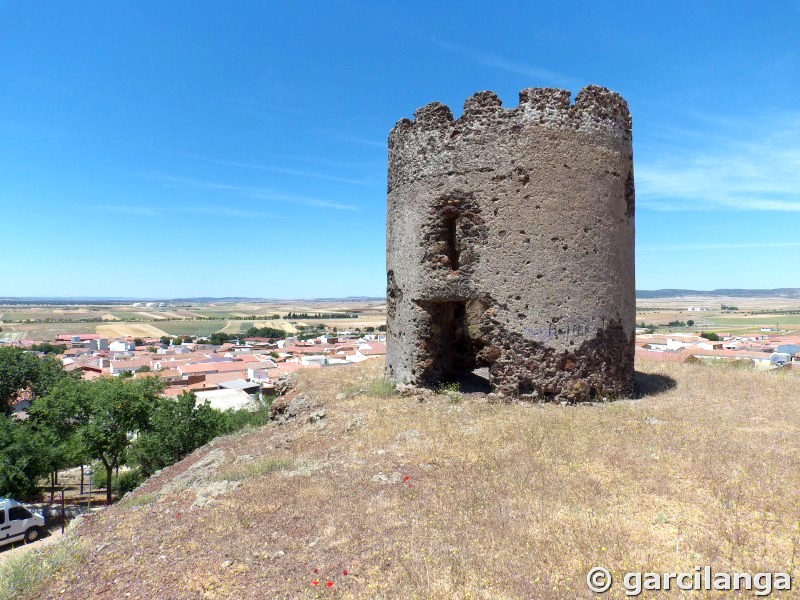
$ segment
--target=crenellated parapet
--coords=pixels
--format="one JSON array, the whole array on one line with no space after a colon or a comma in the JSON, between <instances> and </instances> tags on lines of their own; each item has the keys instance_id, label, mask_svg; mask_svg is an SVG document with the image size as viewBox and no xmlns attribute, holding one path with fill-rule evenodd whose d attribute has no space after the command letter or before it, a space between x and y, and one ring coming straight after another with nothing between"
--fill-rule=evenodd
<instances>
[{"instance_id":1,"label":"crenellated parapet","mask_svg":"<svg viewBox=\"0 0 800 600\"><path fill-rule=\"evenodd\" d=\"M560 130L567 134L592 139L592 143L612 145L631 142L631 117L627 103L620 95L600 86L591 85L582 89L572 104L569 91L555 88L528 88L520 91L518 107L505 108L497 95L490 91L478 92L465 101L463 114L456 120L447 105L435 101L415 111L414 119L401 119L392 130L389 137L390 162L397 168L389 176L389 189L400 179L413 179L427 171L434 172L438 169L450 169L447 152L462 152L462 147L471 143L484 144L487 138L499 136L507 139L507 143L513 144L513 137L528 138L532 129ZM439 155L439 159L422 171L419 170L420 151L424 156Z\"/></svg>"}]
</instances>

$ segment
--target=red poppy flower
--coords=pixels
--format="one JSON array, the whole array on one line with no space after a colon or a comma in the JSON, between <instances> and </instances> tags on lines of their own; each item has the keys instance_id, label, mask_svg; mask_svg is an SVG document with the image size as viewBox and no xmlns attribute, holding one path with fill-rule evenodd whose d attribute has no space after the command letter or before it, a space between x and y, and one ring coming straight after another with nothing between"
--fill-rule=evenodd
<instances>
[{"instance_id":1,"label":"red poppy flower","mask_svg":"<svg viewBox=\"0 0 800 600\"><path fill-rule=\"evenodd\" d=\"M319 580L317 579L316 579L311 582L312 587L313 586L317 586L319 584Z\"/></svg>"},{"instance_id":2,"label":"red poppy flower","mask_svg":"<svg viewBox=\"0 0 800 600\"><path fill-rule=\"evenodd\" d=\"M345 577L346 576L349 574L349 571L346 569L344 569L342 573Z\"/></svg>"},{"instance_id":3,"label":"red poppy flower","mask_svg":"<svg viewBox=\"0 0 800 600\"><path fill-rule=\"evenodd\" d=\"M406 475L403 480L405 482L407 482L412 478L408 475Z\"/></svg>"},{"instance_id":4,"label":"red poppy flower","mask_svg":"<svg viewBox=\"0 0 800 600\"><path fill-rule=\"evenodd\" d=\"M327 581L326 584L327 587L330 588L334 587L335 583L332 581Z\"/></svg>"},{"instance_id":5,"label":"red poppy flower","mask_svg":"<svg viewBox=\"0 0 800 600\"><path fill-rule=\"evenodd\" d=\"M174 516L177 518L181 518L182 514L181 516L181 513L178 513Z\"/></svg>"}]
</instances>

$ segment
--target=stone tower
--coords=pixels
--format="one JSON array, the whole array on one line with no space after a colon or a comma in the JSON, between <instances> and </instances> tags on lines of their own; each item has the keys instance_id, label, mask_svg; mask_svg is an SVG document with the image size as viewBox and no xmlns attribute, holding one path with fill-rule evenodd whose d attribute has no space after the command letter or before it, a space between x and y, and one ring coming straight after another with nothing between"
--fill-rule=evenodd
<instances>
[{"instance_id":1,"label":"stone tower","mask_svg":"<svg viewBox=\"0 0 800 600\"><path fill-rule=\"evenodd\" d=\"M429 386L470 377L474 370L487 367L490 388L504 395L571 402L624 396L632 393L634 366L635 289L634 276L634 188L630 113L623 97L602 87L587 86L571 105L569 91L536 87L521 91L519 106L506 110L493 92L479 92L466 101L463 115L455 121L448 106L435 102L416 111L414 120L401 119L389 136L388 213L387 231L388 375L397 384Z\"/></svg>"}]
</instances>

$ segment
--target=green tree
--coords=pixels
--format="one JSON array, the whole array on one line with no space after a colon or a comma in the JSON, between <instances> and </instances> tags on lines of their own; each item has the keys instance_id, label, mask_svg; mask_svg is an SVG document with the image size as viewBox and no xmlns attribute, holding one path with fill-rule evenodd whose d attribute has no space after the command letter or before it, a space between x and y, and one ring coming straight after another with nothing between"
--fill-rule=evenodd
<instances>
[{"instance_id":1,"label":"green tree","mask_svg":"<svg viewBox=\"0 0 800 600\"><path fill-rule=\"evenodd\" d=\"M692 326L695 324L694 320L689 319L691 320L687 320L687 325L691 327Z\"/></svg>"},{"instance_id":2,"label":"green tree","mask_svg":"<svg viewBox=\"0 0 800 600\"><path fill-rule=\"evenodd\" d=\"M141 338L137 338L139 337L135 338L134 337L134 342L135 346L143 346L144 344L144 340Z\"/></svg>"},{"instance_id":3,"label":"green tree","mask_svg":"<svg viewBox=\"0 0 800 600\"><path fill-rule=\"evenodd\" d=\"M56 429L48 427L36 427L32 423L28 430L30 446L36 457L36 461L42 472L40 476L49 474L51 487L51 501L52 503L57 480L57 475L59 470L72 466L70 459L69 444L70 436L68 435L62 437Z\"/></svg>"},{"instance_id":4,"label":"green tree","mask_svg":"<svg viewBox=\"0 0 800 600\"><path fill-rule=\"evenodd\" d=\"M14 420L7 416L0 414L0 496L7 496L22 499L33 496L37 490L37 481L47 473L47 467L43 462L28 425Z\"/></svg>"},{"instance_id":5,"label":"green tree","mask_svg":"<svg viewBox=\"0 0 800 600\"><path fill-rule=\"evenodd\" d=\"M719 336L715 333L711 332L712 333L700 332L700 337L707 339L710 341L720 341L720 340Z\"/></svg>"},{"instance_id":6,"label":"green tree","mask_svg":"<svg viewBox=\"0 0 800 600\"><path fill-rule=\"evenodd\" d=\"M81 381L67 381L57 386L46 400L50 407L39 405L37 415L49 408L55 411L54 428L68 428L71 424L75 429L77 440L88 458L99 460L106 470L106 481L112 481L113 470L123 464L133 434L148 430L151 417L157 404L159 395L163 389L163 384L154 376L138 379L99 379L91 382ZM111 504L112 488L107 485L107 503Z\"/></svg>"},{"instance_id":7,"label":"green tree","mask_svg":"<svg viewBox=\"0 0 800 600\"><path fill-rule=\"evenodd\" d=\"M48 342L44 342L40 344L35 344L31 345L30 350L36 352L40 352L46 354L63 354L66 350L68 346L61 344L52 344Z\"/></svg>"},{"instance_id":8,"label":"green tree","mask_svg":"<svg viewBox=\"0 0 800 600\"><path fill-rule=\"evenodd\" d=\"M160 339L161 344L165 345L169 345L171 341L171 338L167 336L161 336Z\"/></svg>"},{"instance_id":9,"label":"green tree","mask_svg":"<svg viewBox=\"0 0 800 600\"><path fill-rule=\"evenodd\" d=\"M34 442L40 457L51 477L51 493L57 481L58 470L78 465L82 466L89 461L90 457L77 431L78 419L81 409L81 399L76 381L65 381L54 388L51 394L36 400L29 410L31 429L34 435Z\"/></svg>"},{"instance_id":10,"label":"green tree","mask_svg":"<svg viewBox=\"0 0 800 600\"><path fill-rule=\"evenodd\" d=\"M14 347L0 347L0 414L9 414L11 402L21 390L30 387L35 397L40 397L46 394L56 384L63 379L79 377L78 373L71 375L64 371L60 361L50 356L39 358L33 354Z\"/></svg>"},{"instance_id":11,"label":"green tree","mask_svg":"<svg viewBox=\"0 0 800 600\"><path fill-rule=\"evenodd\" d=\"M141 434L134 443L129 452L129 462L138 466L140 473L145 477L176 462L197 448L205 444L224 431L226 422L223 413L210 407L207 403L198 404L195 394L191 392L184 392L176 399L160 399L153 413L149 430Z\"/></svg>"},{"instance_id":12,"label":"green tree","mask_svg":"<svg viewBox=\"0 0 800 600\"><path fill-rule=\"evenodd\" d=\"M244 337L255 337L278 338L284 339L287 334L284 330L270 327L251 327L245 332Z\"/></svg>"}]
</instances>

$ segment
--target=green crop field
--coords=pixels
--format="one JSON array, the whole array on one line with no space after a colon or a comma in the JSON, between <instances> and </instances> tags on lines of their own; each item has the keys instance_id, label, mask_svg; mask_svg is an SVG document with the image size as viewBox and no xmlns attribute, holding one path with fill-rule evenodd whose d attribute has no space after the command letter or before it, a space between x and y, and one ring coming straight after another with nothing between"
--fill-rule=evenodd
<instances>
[{"instance_id":1,"label":"green crop field","mask_svg":"<svg viewBox=\"0 0 800 600\"><path fill-rule=\"evenodd\" d=\"M726 325L740 327L773 326L777 324L781 327L800 325L800 315L762 315L764 316L742 317L709 317L708 321L715 325Z\"/></svg>"},{"instance_id":2,"label":"green crop field","mask_svg":"<svg viewBox=\"0 0 800 600\"><path fill-rule=\"evenodd\" d=\"M226 333L232 333L232 334L245 332L250 328L254 326L254 321L246 321L232 320L225 323L220 324L225 326L220 329Z\"/></svg>"},{"instance_id":3,"label":"green crop field","mask_svg":"<svg viewBox=\"0 0 800 600\"><path fill-rule=\"evenodd\" d=\"M153 325L171 335L183 335L206 336L219 331L226 325L226 321L215 320L213 321L178 321L162 321L154 322Z\"/></svg>"}]
</instances>

